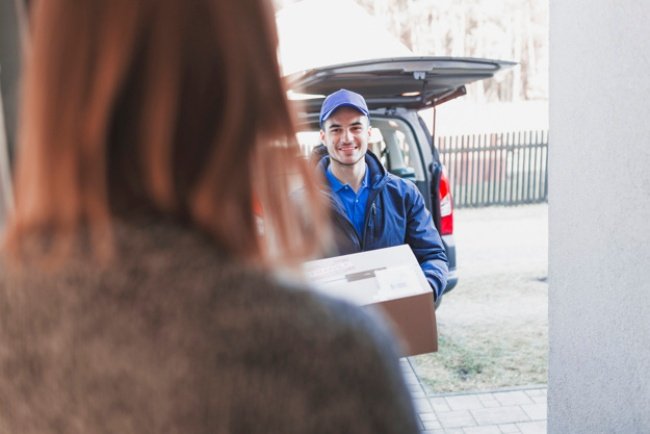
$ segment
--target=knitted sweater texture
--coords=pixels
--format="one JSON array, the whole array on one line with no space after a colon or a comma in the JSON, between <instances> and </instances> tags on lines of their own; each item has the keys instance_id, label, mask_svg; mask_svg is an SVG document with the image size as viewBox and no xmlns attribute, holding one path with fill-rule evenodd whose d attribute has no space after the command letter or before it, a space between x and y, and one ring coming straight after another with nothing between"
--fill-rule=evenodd
<instances>
[{"instance_id":1,"label":"knitted sweater texture","mask_svg":"<svg viewBox=\"0 0 650 434\"><path fill-rule=\"evenodd\" d=\"M0 270L0 434L65 433L73 434L116 433L418 433L413 406L399 370L392 339L373 313L314 293L299 285L282 283L265 273L231 263L202 235L170 225L121 225L116 226L117 255L109 265L99 266L81 249L54 272L28 264L17 271L6 262Z\"/></svg>"}]
</instances>

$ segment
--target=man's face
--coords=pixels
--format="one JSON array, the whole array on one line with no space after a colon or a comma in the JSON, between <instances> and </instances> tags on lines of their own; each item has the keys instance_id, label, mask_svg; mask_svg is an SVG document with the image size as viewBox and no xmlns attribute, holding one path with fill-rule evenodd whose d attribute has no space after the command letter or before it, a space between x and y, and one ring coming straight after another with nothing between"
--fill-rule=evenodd
<instances>
[{"instance_id":1,"label":"man's face","mask_svg":"<svg viewBox=\"0 0 650 434\"><path fill-rule=\"evenodd\" d=\"M345 166L353 166L364 161L364 157L367 150L370 133L368 118L360 112L352 108L346 107L341 107L334 112L325 122L319 136L327 148L332 164L339 164Z\"/></svg>"}]
</instances>

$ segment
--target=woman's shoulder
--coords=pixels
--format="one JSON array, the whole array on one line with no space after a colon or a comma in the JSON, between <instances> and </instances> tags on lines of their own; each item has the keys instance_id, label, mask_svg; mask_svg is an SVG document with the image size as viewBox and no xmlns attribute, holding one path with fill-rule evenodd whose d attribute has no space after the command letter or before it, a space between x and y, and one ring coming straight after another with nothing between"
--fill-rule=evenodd
<instances>
[{"instance_id":1,"label":"woman's shoulder","mask_svg":"<svg viewBox=\"0 0 650 434\"><path fill-rule=\"evenodd\" d=\"M320 295L303 283L281 279L268 272L228 262L199 237L182 233L154 231L155 236L131 232L130 248L111 269L95 269L81 259L56 275L29 273L20 279L0 277L0 343L6 351L0 353L0 366L40 366L51 381L65 383L66 373L75 366L74 396L85 396L104 413L93 416L107 421L125 418L137 424L144 420L138 415L164 405L176 409L174 414L212 414L227 421L229 408L237 414L251 414L254 420L277 420L281 425L298 427L294 432L342 432L357 424L356 432L416 432L412 404L400 375L395 344L385 325L373 313L343 301ZM29 369L21 369L11 378L0 379L0 398L11 395L19 386L25 394L25 406L62 398L31 377ZM139 410L131 414L114 415L109 404L114 401ZM180 401L178 395L203 396L200 401ZM33 350L28 354L21 350L27 341ZM58 418L54 407L48 417Z\"/></svg>"},{"instance_id":2,"label":"woman's shoulder","mask_svg":"<svg viewBox=\"0 0 650 434\"><path fill-rule=\"evenodd\" d=\"M229 386L220 384L220 388L236 387L238 374L246 384L267 384L282 401L275 403L260 401L260 390L255 388L237 394L238 404L255 402L261 410L270 409L304 407L310 411L305 420L293 421L306 432L367 432L408 433L417 431L411 399L402 379L396 344L392 335L380 316L373 311L316 293L305 285L277 281L256 275L247 280L240 302L226 304L214 317L214 340L226 344L216 349L218 358L228 367L252 364L255 369L244 372L232 368L227 375ZM317 420L322 426L318 429L306 424ZM248 286L252 282L258 289Z\"/></svg>"},{"instance_id":3,"label":"woman's shoulder","mask_svg":"<svg viewBox=\"0 0 650 434\"><path fill-rule=\"evenodd\" d=\"M167 326L173 324L178 329L215 339L241 333L240 344L268 345L272 338L277 345L283 339L292 345L302 344L301 336L309 336L309 345L338 345L342 348L353 341L357 357L364 351L371 353L380 347L392 352L390 333L375 315L356 306L318 294L302 281L277 278L273 273L229 261L208 241L199 235L181 230L156 227L143 230L121 227L116 232L120 250L114 261L109 266L100 266L84 255L75 256L63 266L52 270L27 267L14 271L6 262L0 261L0 300L8 310L8 318L20 307L24 314L43 316L47 322L79 321L88 326L92 323L83 318L107 319L109 314L117 322L126 321L146 334L155 334L162 318ZM105 326L107 331L112 327L112 323ZM49 309L42 308L45 302Z\"/></svg>"}]
</instances>

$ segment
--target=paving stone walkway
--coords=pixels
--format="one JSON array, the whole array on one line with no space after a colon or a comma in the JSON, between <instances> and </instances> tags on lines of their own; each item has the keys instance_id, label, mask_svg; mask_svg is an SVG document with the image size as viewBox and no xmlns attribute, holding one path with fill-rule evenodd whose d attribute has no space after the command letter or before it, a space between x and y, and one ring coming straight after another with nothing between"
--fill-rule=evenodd
<instances>
[{"instance_id":1,"label":"paving stone walkway","mask_svg":"<svg viewBox=\"0 0 650 434\"><path fill-rule=\"evenodd\" d=\"M400 361L408 387L412 394L424 434L507 434L511 433L530 434L546 434L547 387L537 386L473 393L461 393L441 394L430 391L426 385L420 382L408 358L404 358Z\"/></svg>"}]
</instances>

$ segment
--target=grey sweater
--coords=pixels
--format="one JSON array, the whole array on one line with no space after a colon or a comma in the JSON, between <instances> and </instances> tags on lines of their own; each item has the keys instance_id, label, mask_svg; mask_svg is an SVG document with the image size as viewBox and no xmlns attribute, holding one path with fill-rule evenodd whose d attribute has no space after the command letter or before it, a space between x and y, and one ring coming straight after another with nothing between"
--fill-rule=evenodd
<instances>
[{"instance_id":1,"label":"grey sweater","mask_svg":"<svg viewBox=\"0 0 650 434\"><path fill-rule=\"evenodd\" d=\"M4 265L0 272L0 434L9 433L247 433L418 433L413 406L399 370L391 338L371 314L346 303L321 297L301 288L279 283L269 276L228 262L204 236L164 224L151 227L122 225L116 232L119 254L109 267L98 267L82 253L75 254L60 271L50 272L30 267L19 274Z\"/></svg>"}]
</instances>

